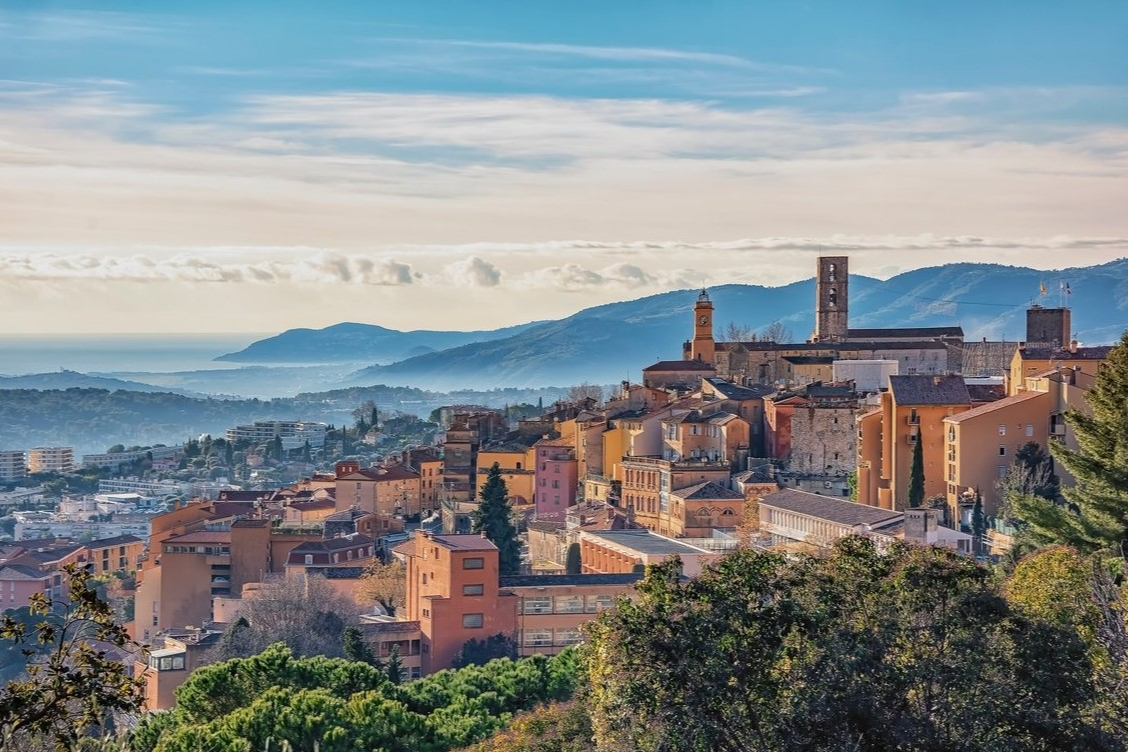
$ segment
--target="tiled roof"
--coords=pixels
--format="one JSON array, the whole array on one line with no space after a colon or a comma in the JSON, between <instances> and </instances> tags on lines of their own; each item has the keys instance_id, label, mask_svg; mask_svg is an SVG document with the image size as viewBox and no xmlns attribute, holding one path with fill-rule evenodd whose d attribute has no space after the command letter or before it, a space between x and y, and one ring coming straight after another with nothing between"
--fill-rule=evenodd
<instances>
[{"instance_id":1,"label":"tiled roof","mask_svg":"<svg viewBox=\"0 0 1129 752\"><path fill-rule=\"evenodd\" d=\"M1006 396L1006 390L1003 384L968 384L967 386L971 402L975 403L980 402L990 402L1001 399Z\"/></svg>"},{"instance_id":2,"label":"tiled roof","mask_svg":"<svg viewBox=\"0 0 1129 752\"><path fill-rule=\"evenodd\" d=\"M760 398L774 392L773 387L759 384L747 386L738 385L720 378L707 378L706 381L720 394L725 398L739 400Z\"/></svg>"},{"instance_id":3,"label":"tiled roof","mask_svg":"<svg viewBox=\"0 0 1129 752\"><path fill-rule=\"evenodd\" d=\"M665 361L659 361L643 369L643 373L650 372L669 372L690 371L694 370L701 371L715 371L715 368L711 365L699 360L667 360Z\"/></svg>"},{"instance_id":4,"label":"tiled roof","mask_svg":"<svg viewBox=\"0 0 1129 752\"><path fill-rule=\"evenodd\" d=\"M642 580L645 575L639 571L630 573L600 574L528 575L500 576L499 581L499 588L571 586L624 585L632 585Z\"/></svg>"},{"instance_id":5,"label":"tiled roof","mask_svg":"<svg viewBox=\"0 0 1129 752\"><path fill-rule=\"evenodd\" d=\"M385 468L364 468L352 473L339 477L338 480L360 480L365 479L369 480L382 481L414 480L420 478L419 474L405 467L399 465Z\"/></svg>"},{"instance_id":6,"label":"tiled roof","mask_svg":"<svg viewBox=\"0 0 1129 752\"><path fill-rule=\"evenodd\" d=\"M20 564L7 564L0 566L0 579L5 581L18 580L26 581L47 579L49 575L34 567Z\"/></svg>"},{"instance_id":7,"label":"tiled roof","mask_svg":"<svg viewBox=\"0 0 1129 752\"><path fill-rule=\"evenodd\" d=\"M924 405L966 405L971 403L969 392L962 376L956 375L891 375L888 380L896 403L901 406Z\"/></svg>"},{"instance_id":8,"label":"tiled roof","mask_svg":"<svg viewBox=\"0 0 1129 752\"><path fill-rule=\"evenodd\" d=\"M184 544L188 543L214 544L231 543L231 534L229 530L225 531L218 531L200 530L165 539L164 544Z\"/></svg>"},{"instance_id":9,"label":"tiled roof","mask_svg":"<svg viewBox=\"0 0 1129 752\"><path fill-rule=\"evenodd\" d=\"M743 495L713 481L707 481L678 489L674 489L671 493L678 496L684 500L733 500L744 499Z\"/></svg>"},{"instance_id":10,"label":"tiled roof","mask_svg":"<svg viewBox=\"0 0 1129 752\"><path fill-rule=\"evenodd\" d=\"M1002 409L1037 398L1043 397L1045 393L1039 392L1021 392L1021 393L979 406L975 408L944 418L945 422L951 422L960 423Z\"/></svg>"},{"instance_id":11,"label":"tiled roof","mask_svg":"<svg viewBox=\"0 0 1129 752\"><path fill-rule=\"evenodd\" d=\"M873 526L900 517L902 513L794 489L783 489L761 498L761 504L845 525L867 524Z\"/></svg>"},{"instance_id":12,"label":"tiled roof","mask_svg":"<svg viewBox=\"0 0 1129 752\"><path fill-rule=\"evenodd\" d=\"M345 550L352 548L368 546L375 542L372 538L360 533L355 533L350 535L321 540L304 542L293 548L290 555L321 552Z\"/></svg>"},{"instance_id":13,"label":"tiled roof","mask_svg":"<svg viewBox=\"0 0 1129 752\"><path fill-rule=\"evenodd\" d=\"M485 537L480 535L435 535L430 537L431 540L451 550L496 550L497 548L494 543Z\"/></svg>"},{"instance_id":14,"label":"tiled roof","mask_svg":"<svg viewBox=\"0 0 1129 752\"><path fill-rule=\"evenodd\" d=\"M848 329L847 336L851 339L887 339L933 337L964 337L962 326L949 326L947 327L878 328Z\"/></svg>"},{"instance_id":15,"label":"tiled roof","mask_svg":"<svg viewBox=\"0 0 1129 752\"><path fill-rule=\"evenodd\" d=\"M328 509L333 509L335 506L335 501L332 499L316 499L318 500L298 501L290 503L288 508L300 511L312 511Z\"/></svg>"},{"instance_id":16,"label":"tiled roof","mask_svg":"<svg viewBox=\"0 0 1129 752\"><path fill-rule=\"evenodd\" d=\"M125 545L142 542L141 538L131 535L120 535L113 537L90 541L85 544L88 549L93 549Z\"/></svg>"},{"instance_id":17,"label":"tiled roof","mask_svg":"<svg viewBox=\"0 0 1129 752\"><path fill-rule=\"evenodd\" d=\"M1019 351L1021 359L1052 360L1061 360L1065 361L1080 360L1104 360L1114 346L1104 346L1079 347L1074 350L1051 347L1021 347Z\"/></svg>"}]
</instances>

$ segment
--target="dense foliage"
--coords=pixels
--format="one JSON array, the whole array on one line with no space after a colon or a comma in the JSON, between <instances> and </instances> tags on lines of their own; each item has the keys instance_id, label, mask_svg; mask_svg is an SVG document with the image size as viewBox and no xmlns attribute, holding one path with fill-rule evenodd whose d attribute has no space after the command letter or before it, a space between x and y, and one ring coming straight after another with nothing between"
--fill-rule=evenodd
<instances>
[{"instance_id":1,"label":"dense foliage","mask_svg":"<svg viewBox=\"0 0 1129 752\"><path fill-rule=\"evenodd\" d=\"M521 558L517 531L512 521L512 507L509 501L507 488L500 469L499 463L495 462L487 473L487 478L480 491L480 502L472 517L472 530L477 533L481 532L499 548L499 571L501 575L515 575L520 572Z\"/></svg>"},{"instance_id":2,"label":"dense foliage","mask_svg":"<svg viewBox=\"0 0 1129 752\"><path fill-rule=\"evenodd\" d=\"M590 673L594 727L600 750L677 750L711 752L766 750L1003 750L1124 749L1124 737L1115 744L1094 724L1091 710L1098 699L1088 647L1075 630L1014 608L998 591L990 571L971 560L942 549L895 546L883 554L867 539L850 537L838 542L828 557L792 560L745 550L725 557L714 569L689 582L680 581L677 563L653 566L641 587L641 601L605 613L593 624Z\"/></svg>"},{"instance_id":3,"label":"dense foliage","mask_svg":"<svg viewBox=\"0 0 1129 752\"><path fill-rule=\"evenodd\" d=\"M1016 516L1025 523L1024 537L1034 545L1066 544L1083 553L1100 553L1124 561L1127 551L1127 509L1129 505L1129 471L1127 393L1129 389L1129 367L1127 338L1125 334L1100 365L1094 384L1085 397L1091 409L1090 415L1073 409L1066 414L1066 421L1073 429L1079 448L1076 452L1057 442L1051 444L1051 452L1075 480L1073 487L1063 489L1064 504L1035 495L1020 496L1011 502Z\"/></svg>"},{"instance_id":4,"label":"dense foliage","mask_svg":"<svg viewBox=\"0 0 1129 752\"><path fill-rule=\"evenodd\" d=\"M253 658L232 660L198 669L177 691L174 710L148 716L132 737L135 752L250 752L288 743L296 750L313 750L315 741L321 752L383 749L389 752L437 752L471 744L504 727L511 715L550 701L567 699L573 694L580 671L578 658L570 651L550 659L540 656L515 661L497 660L486 665L439 672L408 684L394 685L381 670L365 663L320 657L296 658L285 646L275 645Z\"/></svg>"},{"instance_id":5,"label":"dense foliage","mask_svg":"<svg viewBox=\"0 0 1129 752\"><path fill-rule=\"evenodd\" d=\"M50 744L59 750L74 750L82 737L103 732L112 725L112 712L138 712L142 703L142 681L133 679L126 663L142 653L124 628L115 622L112 608L98 598L89 571L74 564L65 566L67 597L59 600L40 594L31 595L29 607L0 615L0 642L7 650L6 661L20 655L25 676L8 680L0 690L0 749L30 749Z\"/></svg>"}]
</instances>

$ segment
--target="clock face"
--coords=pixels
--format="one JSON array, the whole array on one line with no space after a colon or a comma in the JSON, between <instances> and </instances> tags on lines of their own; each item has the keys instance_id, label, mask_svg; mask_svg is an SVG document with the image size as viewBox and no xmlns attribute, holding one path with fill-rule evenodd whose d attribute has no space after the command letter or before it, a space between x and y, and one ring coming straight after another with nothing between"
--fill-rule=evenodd
<instances>
[{"instance_id":1,"label":"clock face","mask_svg":"<svg viewBox=\"0 0 1129 752\"><path fill-rule=\"evenodd\" d=\"M698 319L699 325L704 326L708 323L709 320L707 315L701 315Z\"/></svg>"}]
</instances>

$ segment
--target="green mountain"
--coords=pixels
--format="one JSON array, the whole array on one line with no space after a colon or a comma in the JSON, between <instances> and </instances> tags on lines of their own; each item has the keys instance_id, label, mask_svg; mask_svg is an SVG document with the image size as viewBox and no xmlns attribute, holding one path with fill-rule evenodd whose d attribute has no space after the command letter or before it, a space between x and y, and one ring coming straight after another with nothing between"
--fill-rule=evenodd
<instances>
[{"instance_id":1,"label":"green mountain","mask_svg":"<svg viewBox=\"0 0 1129 752\"><path fill-rule=\"evenodd\" d=\"M606 384L639 377L640 369L657 360L681 358L681 343L690 336L695 291L682 290L586 309L568 318L528 326L517 334L412 357L393 364L373 366L351 374L343 383L408 384L425 389L480 388L588 382ZM968 340L981 338L1021 340L1024 336L1026 308L1035 301L1047 306L1058 306L1060 283L1069 283L1073 328L1081 342L1094 344L1114 341L1126 327L1126 258L1096 266L1049 271L990 264L954 264L910 271L884 281L858 276L851 277L849 309L852 327L935 326L961 324ZM729 322L758 330L778 320L791 330L795 342L807 339L813 327L814 278L781 287L725 285L709 289L715 310L716 337L723 340ZM1040 283L1051 293L1040 298Z\"/></svg>"}]
</instances>

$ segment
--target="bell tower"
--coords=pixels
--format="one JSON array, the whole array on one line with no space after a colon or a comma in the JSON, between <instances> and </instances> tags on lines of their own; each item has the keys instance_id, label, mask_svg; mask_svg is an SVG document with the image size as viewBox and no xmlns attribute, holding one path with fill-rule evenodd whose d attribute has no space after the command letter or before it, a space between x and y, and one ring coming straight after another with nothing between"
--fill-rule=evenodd
<instances>
[{"instance_id":1,"label":"bell tower","mask_svg":"<svg viewBox=\"0 0 1129 752\"><path fill-rule=\"evenodd\" d=\"M817 262L816 289L816 319L813 340L818 342L845 341L848 336L848 257L818 257Z\"/></svg>"},{"instance_id":2,"label":"bell tower","mask_svg":"<svg viewBox=\"0 0 1129 752\"><path fill-rule=\"evenodd\" d=\"M702 289L694 306L694 335L691 345L691 359L705 362L712 366L714 362L715 345L713 331L713 305L706 290Z\"/></svg>"}]
</instances>

